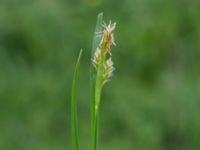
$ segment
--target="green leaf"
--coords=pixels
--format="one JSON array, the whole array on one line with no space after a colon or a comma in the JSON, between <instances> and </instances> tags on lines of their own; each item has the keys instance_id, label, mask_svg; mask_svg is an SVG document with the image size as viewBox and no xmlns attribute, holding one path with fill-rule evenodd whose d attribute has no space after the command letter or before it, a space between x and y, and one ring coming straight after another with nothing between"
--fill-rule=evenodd
<instances>
[{"instance_id":1,"label":"green leaf","mask_svg":"<svg viewBox=\"0 0 200 150\"><path fill-rule=\"evenodd\" d=\"M91 56L91 60L94 56L94 54L96 50L99 45L101 38L96 36L96 33L102 31L103 15L103 13L99 13L101 14L98 14L96 24L96 26L93 39L92 49ZM94 97L95 85L96 75L95 70L92 64L93 63L89 63L91 64L90 69L90 75L91 89L90 94L91 92L91 109L92 119L93 121L94 113Z\"/></svg>"},{"instance_id":2,"label":"green leaf","mask_svg":"<svg viewBox=\"0 0 200 150\"><path fill-rule=\"evenodd\" d=\"M79 150L79 142L78 135L77 118L77 110L76 93L77 86L78 72L80 64L80 60L82 55L82 49L81 49L77 60L74 72L72 86L71 104L71 124L72 132L71 130L72 134L72 149L75 150Z\"/></svg>"},{"instance_id":3,"label":"green leaf","mask_svg":"<svg viewBox=\"0 0 200 150\"><path fill-rule=\"evenodd\" d=\"M95 52L97 47L98 47L101 39L101 37L97 37L97 33L102 31L103 17L103 13L99 13L101 14L98 14L96 23L95 32L93 37L92 52L92 59L93 57Z\"/></svg>"},{"instance_id":4,"label":"green leaf","mask_svg":"<svg viewBox=\"0 0 200 150\"><path fill-rule=\"evenodd\" d=\"M96 130L95 123L96 125L95 120L95 86L96 76L96 72L91 62L90 75L91 89L90 93L91 91L91 120L92 132L93 144L96 143L95 139L96 133L95 128ZM101 31L102 31L103 15L103 13L99 13L101 14L98 14L97 19L95 31L93 39L92 51L91 55L91 59L93 59L94 55L94 54L96 50L99 45L101 38L102 37L97 37L97 33Z\"/></svg>"}]
</instances>

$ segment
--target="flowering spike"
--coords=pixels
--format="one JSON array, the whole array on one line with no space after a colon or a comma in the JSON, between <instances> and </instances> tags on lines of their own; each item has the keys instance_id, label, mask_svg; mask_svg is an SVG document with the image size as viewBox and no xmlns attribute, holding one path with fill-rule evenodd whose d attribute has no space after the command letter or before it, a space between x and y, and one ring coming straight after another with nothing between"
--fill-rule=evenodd
<instances>
[{"instance_id":1,"label":"flowering spike","mask_svg":"<svg viewBox=\"0 0 200 150\"><path fill-rule=\"evenodd\" d=\"M113 66L113 62L111 58L109 58L104 65L104 69L103 80L103 84L104 84L110 80L110 76L111 78L113 74L113 72L115 69Z\"/></svg>"},{"instance_id":2,"label":"flowering spike","mask_svg":"<svg viewBox=\"0 0 200 150\"><path fill-rule=\"evenodd\" d=\"M98 69L100 56L101 54L101 52L99 48L98 47L96 51L95 52L93 60L92 58L92 63L96 70Z\"/></svg>"},{"instance_id":3,"label":"flowering spike","mask_svg":"<svg viewBox=\"0 0 200 150\"><path fill-rule=\"evenodd\" d=\"M92 60L93 65L98 73L98 70L102 68L102 85L103 85L110 80L110 78L113 74L114 69L113 64L113 62L111 58L112 55L111 50L111 46L114 45L114 46L116 45L115 43L113 31L115 29L116 25L116 23L112 23L110 20L108 25L104 22L103 21L102 28L103 26L103 31L97 32L96 35L101 38L99 45L99 46L96 50L95 55L94 53L94 57Z\"/></svg>"}]
</instances>

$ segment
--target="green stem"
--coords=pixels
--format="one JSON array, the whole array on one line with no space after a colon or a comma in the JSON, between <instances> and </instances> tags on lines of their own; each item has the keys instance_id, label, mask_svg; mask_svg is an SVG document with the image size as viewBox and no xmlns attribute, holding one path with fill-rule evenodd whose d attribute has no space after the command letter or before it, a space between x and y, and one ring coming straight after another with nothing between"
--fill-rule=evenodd
<instances>
[{"instance_id":1,"label":"green stem","mask_svg":"<svg viewBox=\"0 0 200 150\"><path fill-rule=\"evenodd\" d=\"M98 146L98 124L99 116L98 109L99 108L95 109L94 123L94 148L92 149L97 150Z\"/></svg>"},{"instance_id":2,"label":"green stem","mask_svg":"<svg viewBox=\"0 0 200 150\"><path fill-rule=\"evenodd\" d=\"M93 134L94 140L93 150L97 150L98 148L98 128L99 112L99 108L101 96L102 87L103 83L103 74L104 68L105 56L102 52L102 56L100 57L100 61L99 66L97 72L95 87L95 98L94 103L95 101L94 108L95 106L94 115L94 121L93 119L94 127L94 132L93 130L94 136Z\"/></svg>"}]
</instances>

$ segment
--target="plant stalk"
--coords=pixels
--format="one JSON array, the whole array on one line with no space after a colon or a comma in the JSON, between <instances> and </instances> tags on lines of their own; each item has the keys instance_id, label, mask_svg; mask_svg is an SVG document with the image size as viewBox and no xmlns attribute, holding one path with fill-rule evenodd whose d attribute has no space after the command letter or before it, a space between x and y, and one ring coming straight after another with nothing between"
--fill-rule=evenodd
<instances>
[{"instance_id":1,"label":"plant stalk","mask_svg":"<svg viewBox=\"0 0 200 150\"><path fill-rule=\"evenodd\" d=\"M93 134L94 141L93 150L98 150L98 132L99 128L98 128L99 112L99 108L100 104L101 94L103 83L103 75L105 58L106 58L104 54L102 53L101 57L100 58L100 62L99 67L97 73L95 87L95 101L94 99L95 104L94 119L94 132L93 130L94 136ZM103 49L102 50L103 52Z\"/></svg>"}]
</instances>

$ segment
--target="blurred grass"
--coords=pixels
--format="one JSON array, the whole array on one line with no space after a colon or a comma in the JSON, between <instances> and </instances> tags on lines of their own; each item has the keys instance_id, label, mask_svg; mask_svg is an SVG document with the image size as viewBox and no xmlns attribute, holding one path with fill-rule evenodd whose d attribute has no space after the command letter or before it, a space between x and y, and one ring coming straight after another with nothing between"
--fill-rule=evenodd
<instances>
[{"instance_id":1,"label":"blurred grass","mask_svg":"<svg viewBox=\"0 0 200 150\"><path fill-rule=\"evenodd\" d=\"M70 142L70 101L66 102L66 97L70 100L70 93L73 65L76 60L77 51L81 48L85 50L83 61L83 67L80 71L82 75L81 86L78 97L80 105L78 109L80 121L81 145L82 149L89 149L90 124L89 93L88 85L89 81L89 68L92 38L94 30L94 23L98 13L103 11L106 15L105 20L112 18L118 25L115 33L117 46L113 51L113 58L117 69L111 83L105 86L101 110L101 123L102 131L101 148L105 150L117 150L122 148L126 150L146 150L200 150L199 138L200 132L199 108L200 90L200 19L199 1L175 0L164 1L152 0L126 0L122 1L106 0L66 0L33 1L17 0L0 0L0 7L0 120L0 150L46 150L71 149ZM68 108L66 117L66 104Z\"/></svg>"}]
</instances>

